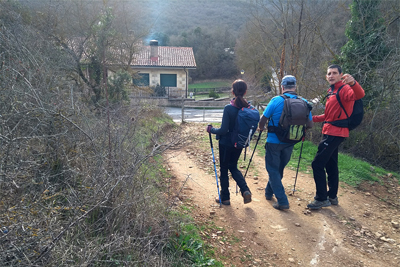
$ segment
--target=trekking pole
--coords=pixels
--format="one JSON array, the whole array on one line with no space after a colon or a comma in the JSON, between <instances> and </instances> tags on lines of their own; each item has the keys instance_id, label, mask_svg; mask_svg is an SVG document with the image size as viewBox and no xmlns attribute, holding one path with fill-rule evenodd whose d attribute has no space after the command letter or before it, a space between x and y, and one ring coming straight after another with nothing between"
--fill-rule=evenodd
<instances>
[{"instance_id":1,"label":"trekking pole","mask_svg":"<svg viewBox=\"0 0 400 267\"><path fill-rule=\"evenodd\" d=\"M297 169L296 172L295 181L293 191L293 196L294 194L296 185L298 173L300 161L301 160L301 156L303 147L304 139L305 141L305 136L303 136L301 145L299 158L298 163Z\"/></svg>"},{"instance_id":2,"label":"trekking pole","mask_svg":"<svg viewBox=\"0 0 400 267\"><path fill-rule=\"evenodd\" d=\"M244 177L244 180L246 176L250 165L254 154L259 141L261 137L262 131L261 131L257 139L253 152L249 161L249 163L246 170ZM238 192L238 186L236 183L236 196Z\"/></svg>"},{"instance_id":3,"label":"trekking pole","mask_svg":"<svg viewBox=\"0 0 400 267\"><path fill-rule=\"evenodd\" d=\"M244 179L245 179L250 165L254 154L259 141L261 137L262 131L261 131L257 139L253 152L249 161L249 163L246 170L244 177Z\"/></svg>"},{"instance_id":4,"label":"trekking pole","mask_svg":"<svg viewBox=\"0 0 400 267\"><path fill-rule=\"evenodd\" d=\"M250 130L244 145L244 150L245 148L244 155L244 161L246 160L246 156L247 144L249 144L249 150L250 148L250 143L254 127L253 125L252 128Z\"/></svg>"},{"instance_id":5,"label":"trekking pole","mask_svg":"<svg viewBox=\"0 0 400 267\"><path fill-rule=\"evenodd\" d=\"M211 133L209 133L209 136L211 148L213 160L214 169L215 173L217 188L219 200L220 206L221 209L222 204L219 188L218 178L217 173L215 159L214 155L213 146L212 140Z\"/></svg>"}]
</instances>

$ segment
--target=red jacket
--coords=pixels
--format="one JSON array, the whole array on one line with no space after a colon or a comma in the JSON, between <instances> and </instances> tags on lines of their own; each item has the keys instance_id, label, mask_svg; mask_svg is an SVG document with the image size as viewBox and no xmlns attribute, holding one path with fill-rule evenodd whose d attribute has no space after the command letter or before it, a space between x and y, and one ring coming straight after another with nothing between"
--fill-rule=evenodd
<instances>
[{"instance_id":1,"label":"red jacket","mask_svg":"<svg viewBox=\"0 0 400 267\"><path fill-rule=\"evenodd\" d=\"M343 85L345 86L339 91L339 96L344 107L348 115L352 114L354 103L354 101L360 99L364 97L365 93L362 87L357 82L352 86L345 84L341 81L340 81L333 85L332 85L328 92L330 94L327 98L325 109L325 114L313 116L313 122L323 122L325 121L330 122L338 120L347 119L347 117L345 113L340 106L335 95L340 87ZM322 130L323 134L342 137L349 137L349 132L348 128L343 128L335 126L329 123L325 123Z\"/></svg>"}]
</instances>

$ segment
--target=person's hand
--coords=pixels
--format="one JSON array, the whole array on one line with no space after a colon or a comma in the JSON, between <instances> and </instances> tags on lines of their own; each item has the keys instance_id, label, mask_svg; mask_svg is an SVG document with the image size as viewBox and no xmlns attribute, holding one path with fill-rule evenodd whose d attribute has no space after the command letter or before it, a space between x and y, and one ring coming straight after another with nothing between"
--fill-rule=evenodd
<instances>
[{"instance_id":1,"label":"person's hand","mask_svg":"<svg viewBox=\"0 0 400 267\"><path fill-rule=\"evenodd\" d=\"M348 85L352 86L354 85L356 81L355 81L354 77L353 77L349 74L345 74L343 75L342 76L342 82L346 84L350 84Z\"/></svg>"},{"instance_id":2,"label":"person's hand","mask_svg":"<svg viewBox=\"0 0 400 267\"><path fill-rule=\"evenodd\" d=\"M209 133L211 133L212 124L211 126L211 124L207 126L206 131Z\"/></svg>"}]
</instances>

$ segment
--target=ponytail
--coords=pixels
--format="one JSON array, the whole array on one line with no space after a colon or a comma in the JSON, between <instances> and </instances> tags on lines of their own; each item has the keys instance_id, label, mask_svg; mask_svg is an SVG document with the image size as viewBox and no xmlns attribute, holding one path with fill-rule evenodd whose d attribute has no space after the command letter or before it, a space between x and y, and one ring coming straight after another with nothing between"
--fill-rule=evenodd
<instances>
[{"instance_id":1,"label":"ponytail","mask_svg":"<svg viewBox=\"0 0 400 267\"><path fill-rule=\"evenodd\" d=\"M234 100L235 105L240 108L246 107L249 105L247 101L244 98L244 94L246 93L247 89L247 85L243 80L239 79L237 80L235 80L232 84L232 91L236 98Z\"/></svg>"},{"instance_id":2,"label":"ponytail","mask_svg":"<svg viewBox=\"0 0 400 267\"><path fill-rule=\"evenodd\" d=\"M244 96L236 96L235 100L234 101L235 105L240 108L247 107L248 107L249 104L248 103L243 97Z\"/></svg>"}]
</instances>

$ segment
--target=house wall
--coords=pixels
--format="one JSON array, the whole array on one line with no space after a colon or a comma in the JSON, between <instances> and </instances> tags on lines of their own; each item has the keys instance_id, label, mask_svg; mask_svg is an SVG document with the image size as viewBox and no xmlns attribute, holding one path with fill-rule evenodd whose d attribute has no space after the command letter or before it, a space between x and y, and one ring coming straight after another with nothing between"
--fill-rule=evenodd
<instances>
[{"instance_id":1,"label":"house wall","mask_svg":"<svg viewBox=\"0 0 400 267\"><path fill-rule=\"evenodd\" d=\"M134 68L134 70L139 72L140 73L149 73L149 82L151 87L155 86L160 83L160 74L176 74L177 76L177 87L169 87L170 91L168 92L170 92L169 96L172 97L185 97L186 87L186 72L182 69L160 69L140 68Z\"/></svg>"}]
</instances>

